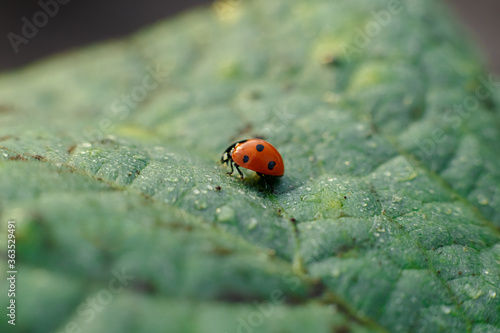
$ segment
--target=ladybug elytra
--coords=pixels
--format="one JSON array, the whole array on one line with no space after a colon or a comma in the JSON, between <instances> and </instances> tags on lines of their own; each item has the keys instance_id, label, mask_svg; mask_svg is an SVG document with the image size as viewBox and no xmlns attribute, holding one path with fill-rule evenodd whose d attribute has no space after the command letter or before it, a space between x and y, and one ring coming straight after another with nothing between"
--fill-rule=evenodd
<instances>
[{"instance_id":1,"label":"ladybug elytra","mask_svg":"<svg viewBox=\"0 0 500 333\"><path fill-rule=\"evenodd\" d=\"M231 170L228 174L234 173L233 164L243 180L244 177L239 167L242 167L256 172L258 175L263 177L268 176L279 177L284 175L284 165L282 157L275 147L269 143L261 139L250 139L237 142L227 148L220 159L222 163L230 164Z\"/></svg>"}]
</instances>

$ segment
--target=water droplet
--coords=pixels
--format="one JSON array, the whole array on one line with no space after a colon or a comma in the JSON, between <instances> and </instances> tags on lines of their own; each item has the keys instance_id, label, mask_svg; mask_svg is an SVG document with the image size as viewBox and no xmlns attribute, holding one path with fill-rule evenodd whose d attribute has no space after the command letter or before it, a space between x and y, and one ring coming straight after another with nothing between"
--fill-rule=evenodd
<instances>
[{"instance_id":1,"label":"water droplet","mask_svg":"<svg viewBox=\"0 0 500 333\"><path fill-rule=\"evenodd\" d=\"M217 215L217 220L221 222L228 222L234 219L235 215L235 212L231 207L227 206L223 206L219 208L217 208L216 213L218 216Z\"/></svg>"},{"instance_id":2,"label":"water droplet","mask_svg":"<svg viewBox=\"0 0 500 333\"><path fill-rule=\"evenodd\" d=\"M207 208L207 203L203 201L200 201L196 200L195 203L195 208L199 210L202 210Z\"/></svg>"},{"instance_id":3,"label":"water droplet","mask_svg":"<svg viewBox=\"0 0 500 333\"><path fill-rule=\"evenodd\" d=\"M249 223L247 227L248 230L253 230L258 224L258 220L256 218L252 218Z\"/></svg>"},{"instance_id":4,"label":"water droplet","mask_svg":"<svg viewBox=\"0 0 500 333\"><path fill-rule=\"evenodd\" d=\"M401 197L397 195L393 195L392 201L395 202L399 202L403 200L403 197Z\"/></svg>"},{"instance_id":5,"label":"water droplet","mask_svg":"<svg viewBox=\"0 0 500 333\"><path fill-rule=\"evenodd\" d=\"M448 314L451 312L451 308L452 307L448 306L443 305L442 307L441 305L441 311L442 309L443 313Z\"/></svg>"},{"instance_id":6,"label":"water droplet","mask_svg":"<svg viewBox=\"0 0 500 333\"><path fill-rule=\"evenodd\" d=\"M489 290L489 293L488 293L490 297L491 298L495 298L496 296L496 292L492 290Z\"/></svg>"},{"instance_id":7,"label":"water droplet","mask_svg":"<svg viewBox=\"0 0 500 333\"><path fill-rule=\"evenodd\" d=\"M480 198L479 203L482 205L488 205L489 203L489 199L485 197L481 197L483 198ZM480 197L482 196L477 196Z\"/></svg>"},{"instance_id":8,"label":"water droplet","mask_svg":"<svg viewBox=\"0 0 500 333\"><path fill-rule=\"evenodd\" d=\"M175 188L173 187L168 187L167 190L167 192L171 192L175 190Z\"/></svg>"},{"instance_id":9,"label":"water droplet","mask_svg":"<svg viewBox=\"0 0 500 333\"><path fill-rule=\"evenodd\" d=\"M196 196L197 195L201 193L200 192L198 189L194 189L193 192Z\"/></svg>"},{"instance_id":10,"label":"water droplet","mask_svg":"<svg viewBox=\"0 0 500 333\"><path fill-rule=\"evenodd\" d=\"M319 198L315 195L303 195L305 196L301 196L301 200L303 201L310 202L321 202L321 199Z\"/></svg>"},{"instance_id":11,"label":"water droplet","mask_svg":"<svg viewBox=\"0 0 500 333\"><path fill-rule=\"evenodd\" d=\"M464 291L470 298L475 299L476 299L483 295L483 291L480 289L473 286L469 284L466 284L463 288Z\"/></svg>"}]
</instances>

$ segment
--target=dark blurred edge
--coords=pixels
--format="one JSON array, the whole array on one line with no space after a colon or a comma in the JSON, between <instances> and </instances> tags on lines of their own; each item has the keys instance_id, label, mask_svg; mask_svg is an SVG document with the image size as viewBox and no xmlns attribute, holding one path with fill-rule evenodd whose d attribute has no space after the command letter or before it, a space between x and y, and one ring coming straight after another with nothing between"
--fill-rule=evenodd
<instances>
[{"instance_id":1,"label":"dark blurred edge","mask_svg":"<svg viewBox=\"0 0 500 333\"><path fill-rule=\"evenodd\" d=\"M25 17L32 21L33 15L41 10L38 0L5 0L0 3L0 64L0 71L19 67L49 55L80 46L93 42L124 36L133 32L142 27L197 5L209 5L214 1L200 0L172 0L168 1L150 0L139 2L128 0L99 1L95 0L82 1L74 0L40 0L44 3L67 2L67 4L59 5L59 13L49 20L28 43L19 45L19 53L15 53L7 36L10 31L19 34L23 23L21 19ZM498 17L500 10L500 2L496 0L443 0L448 3L470 31L476 42L483 50L490 65L491 70L500 75L500 21Z\"/></svg>"},{"instance_id":2,"label":"dark blurred edge","mask_svg":"<svg viewBox=\"0 0 500 333\"><path fill-rule=\"evenodd\" d=\"M94 42L125 36L139 29L169 16L173 16L192 7L210 3L213 1L203 0L171 0L167 1L155 0L138 1L124 0L110 0L106 1L92 0L2 0L0 4L0 71L22 66L41 58L66 50ZM21 29L24 24L21 18L25 17L32 23L34 15L42 10L39 2L45 4L52 3L47 8L55 11L54 3L59 4L58 13L48 19L46 24L38 29L38 33L25 44L18 44L19 53L15 53L8 36L9 31L22 36Z\"/></svg>"},{"instance_id":3,"label":"dark blurred edge","mask_svg":"<svg viewBox=\"0 0 500 333\"><path fill-rule=\"evenodd\" d=\"M496 0L444 0L452 9L452 10L469 31L475 41L476 45L480 47L485 55L485 58L492 72L495 72L497 76L500 76L500 1Z\"/></svg>"}]
</instances>

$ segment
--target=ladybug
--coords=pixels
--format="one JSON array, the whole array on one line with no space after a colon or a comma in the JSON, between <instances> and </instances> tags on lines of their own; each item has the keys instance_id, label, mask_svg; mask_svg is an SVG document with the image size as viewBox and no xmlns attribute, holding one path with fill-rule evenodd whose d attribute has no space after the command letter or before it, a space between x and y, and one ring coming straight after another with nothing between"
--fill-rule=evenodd
<instances>
[{"instance_id":1,"label":"ladybug","mask_svg":"<svg viewBox=\"0 0 500 333\"><path fill-rule=\"evenodd\" d=\"M275 147L263 140L259 139L250 139L237 142L228 147L223 154L221 158L221 162L227 164L229 163L231 167L230 175L234 172L233 163L241 178L244 179L243 174L239 168L240 167L255 171L259 176L263 177L267 185L267 180L266 176L279 177L283 176L284 172L284 165L282 157Z\"/></svg>"}]
</instances>

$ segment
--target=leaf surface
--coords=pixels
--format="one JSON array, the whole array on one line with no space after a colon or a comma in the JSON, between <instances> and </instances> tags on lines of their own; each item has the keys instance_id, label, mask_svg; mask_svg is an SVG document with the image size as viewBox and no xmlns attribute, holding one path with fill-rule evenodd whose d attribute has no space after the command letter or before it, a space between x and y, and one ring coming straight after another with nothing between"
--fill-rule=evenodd
<instances>
[{"instance_id":1,"label":"leaf surface","mask_svg":"<svg viewBox=\"0 0 500 333\"><path fill-rule=\"evenodd\" d=\"M3 240L8 219L16 220L18 275L18 331L32 332L116 332L230 332L234 331L283 332L499 332L500 226L499 83L485 71L441 5L430 1L410 2L395 9L386 1L267 1L246 2L219 1L215 9L199 9L141 31L130 37L71 52L0 77L0 202ZM228 176L218 161L222 152L234 141L260 135L279 149L287 169L271 194L251 171L244 181ZM369 34L361 32L376 26L380 29ZM2 320L1 331L12 329Z\"/></svg>"}]
</instances>

